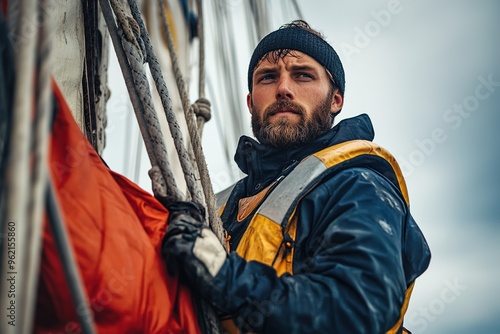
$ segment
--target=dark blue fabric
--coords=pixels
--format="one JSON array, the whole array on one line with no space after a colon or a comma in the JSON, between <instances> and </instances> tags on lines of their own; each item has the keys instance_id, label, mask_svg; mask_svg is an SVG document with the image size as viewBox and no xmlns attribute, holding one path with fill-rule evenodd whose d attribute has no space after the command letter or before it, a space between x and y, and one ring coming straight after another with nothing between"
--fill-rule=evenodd
<instances>
[{"instance_id":1,"label":"dark blue fabric","mask_svg":"<svg viewBox=\"0 0 500 334\"><path fill-rule=\"evenodd\" d=\"M239 167L248 176L235 185L232 195L227 202L226 209L221 217L223 222L230 222L234 220L238 206L238 200L243 197L253 196L278 178L286 175L304 158L324 148L338 144L342 142L358 139L371 141L374 137L374 131L368 115L363 114L356 117L343 120L325 134L306 146L285 150L263 145L248 136L241 136L235 156L235 160ZM240 223L224 226L231 236L231 250L239 242L252 216Z\"/></svg>"},{"instance_id":2,"label":"dark blue fabric","mask_svg":"<svg viewBox=\"0 0 500 334\"><path fill-rule=\"evenodd\" d=\"M263 333L384 333L394 325L399 317L406 289L429 266L430 252L424 237L413 219L397 186L384 175L387 166L376 167L377 159L366 163L367 167L354 167L341 170L328 176L299 202L297 211L298 219L297 234L294 246L293 276L288 274L278 277L272 267L254 261L248 262L232 252L214 281L211 300L217 308L233 316L236 323L242 330ZM235 225L244 231L251 218L239 223L235 221L239 199L253 193L261 178L267 179L269 174L275 177L286 173L286 166L326 147L348 140L360 139L371 140L374 136L368 116L364 115L340 123L310 147L289 151L268 152L263 146L245 137L236 156L239 164L249 176L236 186L222 216L224 226L230 234L235 232ZM231 235L231 249L235 249L239 240ZM244 145L248 140L253 145ZM251 161L248 156L256 158Z\"/></svg>"},{"instance_id":3,"label":"dark blue fabric","mask_svg":"<svg viewBox=\"0 0 500 334\"><path fill-rule=\"evenodd\" d=\"M249 192L244 196L250 196L259 191L262 187L279 176L278 174L284 169L290 165L301 160L307 156L319 151L324 148L338 144L350 140L360 139L372 141L374 137L374 131L368 115L363 114L356 117L343 120L326 133L313 142L301 147L285 150L264 145L247 136L242 136L239 141L236 153L234 159L241 171L249 177L245 180ZM261 188L255 189L257 183L261 184Z\"/></svg>"},{"instance_id":4,"label":"dark blue fabric","mask_svg":"<svg viewBox=\"0 0 500 334\"><path fill-rule=\"evenodd\" d=\"M198 37L197 22L198 19L194 12L189 10L187 0L179 0L186 21L189 28L190 40L190 42L193 38Z\"/></svg>"}]
</instances>

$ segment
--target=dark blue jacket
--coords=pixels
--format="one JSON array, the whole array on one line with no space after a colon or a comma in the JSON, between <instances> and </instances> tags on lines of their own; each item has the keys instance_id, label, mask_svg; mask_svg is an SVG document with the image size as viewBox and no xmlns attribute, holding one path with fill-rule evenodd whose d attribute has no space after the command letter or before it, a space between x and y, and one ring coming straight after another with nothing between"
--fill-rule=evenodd
<instances>
[{"instance_id":1,"label":"dark blue jacket","mask_svg":"<svg viewBox=\"0 0 500 334\"><path fill-rule=\"evenodd\" d=\"M386 333L399 319L406 290L427 267L430 260L430 251L422 234L411 215L401 193L395 184L369 165L359 165L342 169L328 176L299 202L297 210L298 219L297 236L294 244L293 275L285 274L279 277L271 266L253 261L248 262L232 251L214 281L213 302L218 309L231 315L238 326L244 331L268 333ZM366 114L341 122L310 145L290 150L280 150L267 147L246 136L241 137L235 159L242 171L248 175L236 184L221 217L230 236L231 250L235 250L252 216L240 222L236 221L239 200L257 193L282 175L287 175L303 158L330 146L351 140L372 140L374 135L370 120Z\"/></svg>"}]
</instances>

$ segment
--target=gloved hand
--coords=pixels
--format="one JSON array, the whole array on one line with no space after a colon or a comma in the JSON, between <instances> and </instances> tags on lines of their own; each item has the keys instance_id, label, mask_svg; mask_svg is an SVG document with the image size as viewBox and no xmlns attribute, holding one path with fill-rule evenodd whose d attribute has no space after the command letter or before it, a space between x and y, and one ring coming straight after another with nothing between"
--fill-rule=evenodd
<instances>
[{"instance_id":1,"label":"gloved hand","mask_svg":"<svg viewBox=\"0 0 500 334\"><path fill-rule=\"evenodd\" d=\"M203 207L193 202L175 202L168 205L169 214L170 213L167 230L162 243L162 255L165 260L168 272L172 274L178 273L187 279L191 287L197 289L203 296L208 297L211 289L211 280L215 277L226 260L227 254L222 245L217 238L214 233L210 230L205 222L205 211Z\"/></svg>"}]
</instances>

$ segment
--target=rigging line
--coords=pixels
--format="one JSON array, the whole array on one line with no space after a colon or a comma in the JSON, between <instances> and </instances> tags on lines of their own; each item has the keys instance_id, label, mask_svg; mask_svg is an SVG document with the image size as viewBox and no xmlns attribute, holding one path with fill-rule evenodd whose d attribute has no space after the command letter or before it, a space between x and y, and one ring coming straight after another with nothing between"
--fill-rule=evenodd
<instances>
[{"instance_id":1,"label":"rigging line","mask_svg":"<svg viewBox=\"0 0 500 334\"><path fill-rule=\"evenodd\" d=\"M217 25L218 33L216 34L217 38L217 46L216 50L219 50L216 64L218 68L218 73L222 73L225 78L222 82L225 87L222 93L228 106L229 111L227 115L233 125L232 130L233 139L236 140L244 131L242 113L240 111L239 95L240 97L240 81L235 73L238 73L235 63L235 59L237 59L235 52L234 37L229 32L234 30L233 23L231 19L231 15L228 15L226 9L216 17L220 18ZM229 71L226 70L226 65L229 69Z\"/></svg>"},{"instance_id":2,"label":"rigging line","mask_svg":"<svg viewBox=\"0 0 500 334\"><path fill-rule=\"evenodd\" d=\"M233 126L220 130L225 140L224 147L226 152L228 166L233 157L229 158L229 151L234 151L234 145L230 144L238 141L239 136L245 132L245 128L243 118L242 106L240 98L241 94L241 81L238 69L238 58L235 51L242 46L235 46L235 34L230 32L238 31L242 31L233 25L233 21L231 20L233 8L223 4L212 6L212 16L217 18L216 22L212 20L212 34L215 44L213 50L217 76L221 76L217 82L218 88L217 96L219 97L221 102L219 105L224 107L218 110L221 116L218 120L222 119ZM240 177L235 174L234 177Z\"/></svg>"},{"instance_id":3,"label":"rigging line","mask_svg":"<svg viewBox=\"0 0 500 334\"><path fill-rule=\"evenodd\" d=\"M63 222L59 206L56 197L55 191L53 187L52 182L49 177L46 189L46 206L49 222L64 271L65 276L68 284L75 308L80 324L83 333L88 334L96 333L94 326L92 312L89 306L81 279L78 270L66 228Z\"/></svg>"},{"instance_id":4,"label":"rigging line","mask_svg":"<svg viewBox=\"0 0 500 334\"><path fill-rule=\"evenodd\" d=\"M48 179L48 172L47 163L50 129L50 123L53 107L51 78L52 58L52 41L54 29L52 21L48 17L50 0L41 0L39 4L39 15L45 16L39 31L37 50L38 61L36 91L36 114L34 120L33 153L33 169L29 217L29 230L26 257L26 276L24 287L18 292L25 293L21 298L23 312L20 312L20 333L31 333L33 329L37 290L38 275L40 264L40 253L42 246L43 214L45 190Z\"/></svg>"},{"instance_id":5,"label":"rigging line","mask_svg":"<svg viewBox=\"0 0 500 334\"><path fill-rule=\"evenodd\" d=\"M149 137L149 133L142 117L143 112L141 103L134 85L130 66L118 33L118 29L113 18L113 13L108 0L100 0L100 4L103 15L106 22L118 61L120 66L133 108L135 112L142 135L148 140L145 139L145 145L148 147L147 152L152 165L157 165L156 160Z\"/></svg>"},{"instance_id":6,"label":"rigging line","mask_svg":"<svg viewBox=\"0 0 500 334\"><path fill-rule=\"evenodd\" d=\"M219 1L218 0L215 5L208 7L211 10L210 17L217 17L216 23L214 20L206 21L211 23L210 27L212 32L210 35L213 39L212 44L217 76L221 76L217 82L218 87L217 94L219 105L218 113L223 116L216 119L219 130L224 140L223 146L228 157L226 161L229 166L232 159L229 155L228 150L233 151L234 147L229 144L237 141L239 136L247 132L247 128L244 111L246 107L242 102L241 97L243 91L241 85L241 76L239 73L238 57L236 51L241 48L242 38L241 33L247 32L249 37L242 36L244 41L251 45L255 38L252 39L250 34L253 30L254 26L249 24L253 22L247 14L244 22L231 20L235 13L231 12L237 9ZM233 126L221 129L220 119L224 119L224 122L227 122ZM240 178L241 176L230 168L232 177ZM243 13L248 13L248 2L244 2ZM234 31L240 32L236 39ZM244 29L248 26L251 29Z\"/></svg>"},{"instance_id":7,"label":"rigging line","mask_svg":"<svg viewBox=\"0 0 500 334\"><path fill-rule=\"evenodd\" d=\"M231 169L231 163L230 165L231 158L231 154L227 142L227 136L225 132L225 129L222 124L221 121L220 113L215 113L215 120L216 126L218 130L218 133L223 134L219 138L221 142L221 146L225 149L223 150L225 158L226 168L230 171ZM207 77L207 87L209 92L211 96L215 96L215 94L212 83L209 77ZM218 110L217 105L217 99L213 99L214 110Z\"/></svg>"},{"instance_id":8,"label":"rigging line","mask_svg":"<svg viewBox=\"0 0 500 334\"><path fill-rule=\"evenodd\" d=\"M123 137L123 144L124 150L122 159L123 171L122 171L124 175L134 175L133 170L131 166L135 159L133 153L134 149L128 149L129 147L133 147L133 139L136 135L133 130L133 119L132 115L128 113L128 110L124 112L124 124L123 128L125 129ZM138 182L133 176L132 181L138 184ZM140 133L136 134L140 137ZM128 109L128 105L127 104L127 108L123 109Z\"/></svg>"},{"instance_id":9,"label":"rigging line","mask_svg":"<svg viewBox=\"0 0 500 334\"><path fill-rule=\"evenodd\" d=\"M171 64L179 95L181 99L182 108L188 129L190 138L191 139L194 126L194 116L190 112L190 105L189 98L187 90L184 79L181 72L180 67L178 63L177 57L169 24L165 14L166 9L164 0L158 0L161 16L164 36L167 42L167 47L170 54ZM191 159L194 166L197 162L195 157L194 157ZM189 152L192 153L194 156L194 152Z\"/></svg>"},{"instance_id":10,"label":"rigging line","mask_svg":"<svg viewBox=\"0 0 500 334\"><path fill-rule=\"evenodd\" d=\"M128 57L131 67L133 79L144 109L144 120L150 135L158 167L161 172L161 178L156 178L155 182L159 183L160 187L154 186L154 189L164 189L165 183L173 191L178 192L180 196L174 198L183 198L176 184L170 165L166 148L157 113L154 107L149 81L145 72L139 51L135 48L133 44L126 40L122 40L125 49L129 56ZM155 195L167 196L166 192L162 191L161 193L155 193Z\"/></svg>"},{"instance_id":11,"label":"rigging line","mask_svg":"<svg viewBox=\"0 0 500 334\"><path fill-rule=\"evenodd\" d=\"M212 186L201 144L191 107L189 105L189 100L183 79L177 62L177 58L173 43L172 38L164 12L163 0L159 0L162 16L163 23L167 40L167 45L170 52L172 64L176 80L181 97L185 116L192 147L195 155L196 161L193 162L197 164L205 197L209 219L210 227L222 242L224 239L224 233L222 228L222 224L218 215L215 202L215 197ZM129 3L134 3L134 0L129 0ZM196 198L193 195L193 198L196 202ZM199 203L203 203L201 200Z\"/></svg>"},{"instance_id":12,"label":"rigging line","mask_svg":"<svg viewBox=\"0 0 500 334\"><path fill-rule=\"evenodd\" d=\"M197 119L198 134L201 138L202 134L204 125L211 117L210 105L205 98L205 47L204 26L204 22L203 5L202 0L196 0L196 4L198 16L197 23L197 32L199 43L199 64L198 93L199 99L207 102L209 106L205 108L204 116L203 114L202 116L200 108L202 107L195 103L195 111Z\"/></svg>"},{"instance_id":13,"label":"rigging line","mask_svg":"<svg viewBox=\"0 0 500 334\"><path fill-rule=\"evenodd\" d=\"M96 77L95 77L97 70L96 60L97 56L97 18L98 14L97 7L97 0L81 0L84 18L83 20L84 24L85 56L83 83L82 85L83 89L84 115L85 123L85 133L92 146L97 153L99 152L97 133L96 93Z\"/></svg>"},{"instance_id":14,"label":"rigging line","mask_svg":"<svg viewBox=\"0 0 500 334\"><path fill-rule=\"evenodd\" d=\"M158 6L160 13L161 22L163 29L160 30L164 37L167 44L168 51L169 49L171 70L173 71L177 88L178 96L181 100L181 106L188 130L194 124L185 116L189 107L189 98L182 94L187 94L187 89L184 88L185 86L184 80L181 73L180 66L178 65L176 53L172 54L170 50L170 45L174 50L174 43L172 35L165 33L165 27L169 28L165 22L168 22L166 15L170 7L168 2L163 2L160 0L158 2ZM196 160L192 146L186 145L181 147L186 148L188 156L186 157L180 153L179 149L175 145L178 155L179 161L184 173L184 166L188 166L187 162L193 166L195 174L198 169L198 166L194 167ZM166 114L169 127L171 127L170 120L177 122L177 117L174 117L176 113L173 113L170 119L168 114ZM171 129L171 134L174 140L174 145L177 144L175 137L179 136L182 138L182 134L173 133ZM166 94L168 106L171 106L172 103L168 94L168 90L166 90ZM185 185L188 185L188 197L192 198L189 193L195 191L187 184L187 180ZM164 105L163 100L165 97L161 94L158 95L162 101L163 106ZM158 63L159 73L162 75L161 68ZM199 179L199 170L195 179ZM200 203L205 203L203 199L201 199ZM191 135L187 140L189 142ZM167 88L165 84L165 90ZM196 191L200 191L197 188Z\"/></svg>"},{"instance_id":15,"label":"rigging line","mask_svg":"<svg viewBox=\"0 0 500 334\"><path fill-rule=\"evenodd\" d=\"M265 2L261 0L255 0L250 3L254 20L254 24L257 32L257 36L259 40L263 38L270 30L270 25L269 18L267 14L267 10L266 10L268 2Z\"/></svg>"},{"instance_id":16,"label":"rigging line","mask_svg":"<svg viewBox=\"0 0 500 334\"><path fill-rule=\"evenodd\" d=\"M17 227L16 236L18 256L15 269L19 278L25 278L23 248L19 245L25 245L28 231L27 220L27 208L30 189L29 179L30 173L30 163L29 159L31 138L31 113L33 109L32 102L34 94L34 78L36 38L32 37L13 41L14 49L16 56L15 68L16 78L12 108L12 126L9 146L9 154L4 177L6 181L6 216L4 221L0 222L2 228L0 233L7 236L7 222L13 222ZM32 1L20 1L18 18L27 18L36 17L36 3ZM11 305L8 298L10 283L3 279L0 283L0 305ZM16 328L9 325L7 321L1 321L0 326L0 332L5 334L16 333ZM2 261L1 267L2 277L6 277L6 273L14 270L9 270L8 261ZM7 242L2 242L2 259L7 259ZM19 28L14 31L19 31L24 23L24 19L17 22ZM20 291L20 280L15 281L16 290ZM15 34L17 38L25 37Z\"/></svg>"},{"instance_id":17,"label":"rigging line","mask_svg":"<svg viewBox=\"0 0 500 334\"><path fill-rule=\"evenodd\" d=\"M232 38L228 38L227 41L228 42L227 47L229 51L228 55L231 62L232 71L233 75L226 73L229 77L231 84L231 90L232 112L235 116L237 120L238 127L239 133L235 134L237 139L242 132L243 134L243 121L242 114L240 111L240 105L238 97L240 93L241 89L241 81L233 74L237 72L237 66L235 65L235 61L237 58L236 49L237 51L237 45L235 45L235 40L233 34ZM233 26L233 20L230 14L227 18L227 23ZM232 31L228 29L227 31Z\"/></svg>"},{"instance_id":18,"label":"rigging line","mask_svg":"<svg viewBox=\"0 0 500 334\"><path fill-rule=\"evenodd\" d=\"M282 11L281 9L282 17L282 21L284 21L288 22L291 20L301 19L301 14L300 9L296 1L292 1L291 2L287 2L287 3L282 5Z\"/></svg>"},{"instance_id":19,"label":"rigging line","mask_svg":"<svg viewBox=\"0 0 500 334\"><path fill-rule=\"evenodd\" d=\"M202 0L196 0L196 6L198 15L197 26L197 30L199 41L199 71L198 94L200 98L205 98L205 52L204 25Z\"/></svg>"},{"instance_id":20,"label":"rigging line","mask_svg":"<svg viewBox=\"0 0 500 334\"><path fill-rule=\"evenodd\" d=\"M298 0L292 0L292 6L294 7L295 11L297 14L299 19L303 19L303 17L304 17L300 7L297 1Z\"/></svg>"},{"instance_id":21,"label":"rigging line","mask_svg":"<svg viewBox=\"0 0 500 334\"><path fill-rule=\"evenodd\" d=\"M165 15L165 11L162 0L159 0L160 10L167 40L167 44L170 54L175 77L181 98L185 117L191 139L191 144L197 160L192 162L197 164L200 175L208 211L210 227L224 246L224 235L220 219L216 211L215 200L204 156L201 147L200 139L194 123L194 119L187 94L177 61L172 39ZM163 102L170 102L170 99L167 100L168 92L159 64L153 49L139 11L134 0L129 0L129 4L133 15L140 26L141 32L144 37L151 71L164 107L168 121L170 113L173 117L173 122L178 123L172 110L171 103L166 104ZM220 325L214 309L206 301L200 300L201 315L201 319L208 333L220 333ZM188 176L184 167L182 158L186 158L185 163L190 163L189 157L182 141L182 135L179 131L179 140L174 140L177 149L188 187L189 187ZM200 203L204 203L196 183L192 189L197 191L191 193L194 201ZM169 126L172 127L173 123L169 120ZM171 130L173 137L175 133Z\"/></svg>"},{"instance_id":22,"label":"rigging line","mask_svg":"<svg viewBox=\"0 0 500 334\"><path fill-rule=\"evenodd\" d=\"M200 190L197 184L197 177L186 148L180 127L175 114L172 109L172 103L169 94L162 72L161 67L154 51L149 35L147 31L140 11L135 1L129 1L129 5L133 16L138 25L139 30L144 42L146 58L149 65L150 72L155 83L156 88L162 104L172 138L174 139L173 142L178 154L180 164L183 172L187 187L191 196L201 203L203 203L203 198Z\"/></svg>"},{"instance_id":23,"label":"rigging line","mask_svg":"<svg viewBox=\"0 0 500 334\"><path fill-rule=\"evenodd\" d=\"M214 55L216 70L216 74L224 76L218 83L219 87L218 94L222 101L222 105L226 107L224 110L220 109L220 113L224 112L226 117L224 117L229 123L233 125L232 130L236 132L239 125L235 118L238 118L239 113L234 112L234 106L233 101L235 97L232 91L232 78L228 72L233 72L233 67L231 64L231 60L227 55L226 48L227 32L233 30L228 28L227 23L225 7L220 3L213 11L213 16L218 18L216 23L211 26L214 31Z\"/></svg>"},{"instance_id":24,"label":"rigging line","mask_svg":"<svg viewBox=\"0 0 500 334\"><path fill-rule=\"evenodd\" d=\"M137 133L136 148L135 159L135 163L133 167L133 172L132 174L136 183L139 183L140 176L141 162L143 143L142 138L139 133Z\"/></svg>"},{"instance_id":25,"label":"rigging line","mask_svg":"<svg viewBox=\"0 0 500 334\"><path fill-rule=\"evenodd\" d=\"M250 13L252 9L251 7L251 3L249 2L244 2L244 5L246 9L244 10L245 14L246 12L245 19L247 26L248 37L251 45L255 47L257 45L258 41L257 33L254 21L253 20L253 16L252 16L247 13Z\"/></svg>"},{"instance_id":26,"label":"rigging line","mask_svg":"<svg viewBox=\"0 0 500 334\"><path fill-rule=\"evenodd\" d=\"M214 113L217 130L220 135L219 138L224 151L224 155L228 170L230 169L230 162L232 159L230 152L229 142L233 142L232 138L228 138L228 133L235 127L240 127L233 119L234 117L231 112L228 112L228 99L227 94L230 88L228 85L228 81L224 79L217 81L217 91L214 90L214 84L209 74L206 78L209 94L214 105L213 110L218 112ZM212 37L211 44L214 46L210 49L211 53L210 57L214 59L214 64L216 67L216 73L220 73L222 75L226 75L227 69L221 69L222 48L220 40L221 34L224 30L220 29L221 23L224 19L223 14L219 13L220 9L220 5L216 3L215 7L211 2L208 2L208 11L210 11L208 17L214 17L218 19L215 25L213 20L205 21L209 24L210 32L210 36ZM230 127L224 127L221 122L223 119L233 126ZM228 67L230 72L232 67Z\"/></svg>"},{"instance_id":27,"label":"rigging line","mask_svg":"<svg viewBox=\"0 0 500 334\"><path fill-rule=\"evenodd\" d=\"M153 147L152 136L144 118L145 111L135 84L131 67L132 62L129 61L125 52L125 47L127 40L121 39L118 34L118 30L113 17L113 12L108 0L100 0L101 7L114 47L118 59L131 101L144 141L149 158L152 166L158 166L162 173L163 180L167 185L168 196L182 201L183 196L177 187L168 162L165 148L163 145L164 155L159 154L164 162L161 166L156 154L155 147ZM135 43L127 42L131 46L128 51L132 52L136 45L138 45L136 40ZM160 137L159 145L164 142ZM153 113L153 118L157 115ZM119 41L122 40L124 44Z\"/></svg>"},{"instance_id":28,"label":"rigging line","mask_svg":"<svg viewBox=\"0 0 500 334\"><path fill-rule=\"evenodd\" d=\"M117 26L121 27L126 38L129 42L133 43L137 50L142 50L136 38L136 36L140 34L139 28L137 24L125 11L121 0L109 0L111 6L116 17Z\"/></svg>"},{"instance_id":29,"label":"rigging line","mask_svg":"<svg viewBox=\"0 0 500 334\"><path fill-rule=\"evenodd\" d=\"M17 0L8 0L7 11L7 16L9 32L14 36L19 36L18 32L20 19L21 1ZM14 43L14 48L15 50L16 46Z\"/></svg>"},{"instance_id":30,"label":"rigging line","mask_svg":"<svg viewBox=\"0 0 500 334\"><path fill-rule=\"evenodd\" d=\"M155 54L140 11L135 1L129 1L129 5L135 22L138 26L139 31L145 50L144 52L149 65L150 72L153 78L159 96L161 101L173 140L175 146L178 153L186 184L193 198L203 204L203 198L200 190L196 182L196 176L192 165L187 153L182 136L181 130L176 118L175 114L172 109L172 105L158 59ZM173 175L169 174L172 176L164 177L167 184L171 182L175 183ZM143 102L151 104L151 99ZM175 200L181 200L184 198L171 198ZM160 168L163 175L166 173ZM167 158L167 152L165 152L165 158ZM176 188L178 192L180 191Z\"/></svg>"}]
</instances>

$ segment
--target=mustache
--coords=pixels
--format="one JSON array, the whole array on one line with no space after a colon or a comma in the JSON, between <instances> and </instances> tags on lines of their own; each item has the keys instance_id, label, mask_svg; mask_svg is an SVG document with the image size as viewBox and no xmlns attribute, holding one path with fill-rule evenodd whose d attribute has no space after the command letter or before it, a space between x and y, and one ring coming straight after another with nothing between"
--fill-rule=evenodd
<instances>
[{"instance_id":1,"label":"mustache","mask_svg":"<svg viewBox=\"0 0 500 334\"><path fill-rule=\"evenodd\" d=\"M299 105L291 101L285 100L281 100L274 103L267 108L266 109L264 114L266 118L267 117L271 116L281 111L280 109L288 109L288 111L292 112L299 115L303 116L305 113L304 109Z\"/></svg>"}]
</instances>

